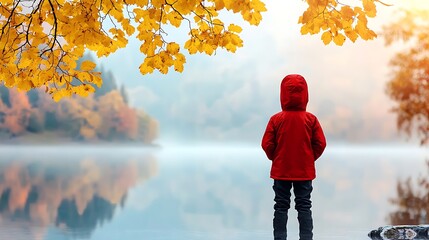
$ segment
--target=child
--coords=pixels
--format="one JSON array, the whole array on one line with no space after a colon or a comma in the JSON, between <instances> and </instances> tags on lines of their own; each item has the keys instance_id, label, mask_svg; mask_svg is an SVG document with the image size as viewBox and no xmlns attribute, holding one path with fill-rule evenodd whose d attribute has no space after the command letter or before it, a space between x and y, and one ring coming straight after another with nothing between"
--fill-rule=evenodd
<instances>
[{"instance_id":1,"label":"child","mask_svg":"<svg viewBox=\"0 0 429 240\"><path fill-rule=\"evenodd\" d=\"M316 178L315 169L315 162L322 154L326 146L326 140L322 129L316 117L305 110L308 102L308 90L306 81L301 75L295 74L287 76L282 80L280 92L280 99L282 111L272 116L269 121L262 140L262 147L272 164L270 176L274 181L273 189L275 193L274 215L273 224L274 240L286 240L287 236L287 230L286 226L288 218L288 210L290 207L290 199L291 195L290 191L293 187L295 198L295 207L298 212L299 232L300 240L313 240L313 224L310 198L312 190L312 180Z\"/></svg>"}]
</instances>

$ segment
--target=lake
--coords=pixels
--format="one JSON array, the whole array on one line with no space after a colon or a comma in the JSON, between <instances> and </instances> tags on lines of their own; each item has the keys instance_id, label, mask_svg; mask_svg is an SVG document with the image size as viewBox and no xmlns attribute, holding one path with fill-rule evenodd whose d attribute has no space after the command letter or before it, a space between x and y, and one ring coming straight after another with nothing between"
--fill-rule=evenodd
<instances>
[{"instance_id":1,"label":"lake","mask_svg":"<svg viewBox=\"0 0 429 240\"><path fill-rule=\"evenodd\" d=\"M165 146L161 148L141 148L134 146L76 146L61 147L0 146L0 239L15 240L64 240L68 239L121 240L147 239L152 240L253 240L272 239L273 194L272 181L269 177L270 162L258 146ZM419 191L418 177L428 178L427 161L429 154L424 148L401 146L340 146L329 146L322 158L317 161L317 177L313 184L314 188L312 196L315 239L340 239L361 240L368 239L367 234L371 230L391 223L394 215L405 210L392 202L401 198L397 184L411 178L409 187ZM298 239L298 225L292 203L288 227L290 239Z\"/></svg>"}]
</instances>

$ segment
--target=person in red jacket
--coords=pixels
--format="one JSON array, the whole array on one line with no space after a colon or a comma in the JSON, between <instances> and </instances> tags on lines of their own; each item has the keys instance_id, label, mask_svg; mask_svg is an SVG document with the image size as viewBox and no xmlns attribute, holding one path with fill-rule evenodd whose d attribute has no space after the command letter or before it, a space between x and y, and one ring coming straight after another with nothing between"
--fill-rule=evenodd
<instances>
[{"instance_id":1,"label":"person in red jacket","mask_svg":"<svg viewBox=\"0 0 429 240\"><path fill-rule=\"evenodd\" d=\"M326 140L321 126L316 116L305 110L308 102L308 89L306 81L301 75L295 74L285 76L281 83L280 92L280 99L282 111L277 113L270 118L263 136L261 145L267 156L272 162L270 176L274 181L273 188L275 196L273 227L274 240L285 240L287 237L287 230L286 226L288 218L288 210L290 207L291 188L293 187L295 198L295 207L298 212L299 232L300 240L313 240L313 222L311 208L311 204L312 180L316 178L315 162L322 154L326 146Z\"/></svg>"}]
</instances>

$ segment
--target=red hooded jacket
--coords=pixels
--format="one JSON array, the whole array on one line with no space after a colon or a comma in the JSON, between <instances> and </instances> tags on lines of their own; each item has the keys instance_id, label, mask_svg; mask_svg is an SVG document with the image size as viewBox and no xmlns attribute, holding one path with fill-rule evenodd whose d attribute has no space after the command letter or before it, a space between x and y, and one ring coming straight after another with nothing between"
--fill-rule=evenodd
<instances>
[{"instance_id":1,"label":"red hooded jacket","mask_svg":"<svg viewBox=\"0 0 429 240\"><path fill-rule=\"evenodd\" d=\"M294 181L305 180L312 180L316 177L315 162L322 154L326 146L326 142L324 134L320 124L316 117L305 110L308 102L308 88L305 80L301 75L295 74L286 76L282 81L280 92L280 99L282 111L272 116L269 121L265 132L262 139L262 147L266 154L268 159L272 160L271 174L271 178L278 180L290 180Z\"/></svg>"}]
</instances>

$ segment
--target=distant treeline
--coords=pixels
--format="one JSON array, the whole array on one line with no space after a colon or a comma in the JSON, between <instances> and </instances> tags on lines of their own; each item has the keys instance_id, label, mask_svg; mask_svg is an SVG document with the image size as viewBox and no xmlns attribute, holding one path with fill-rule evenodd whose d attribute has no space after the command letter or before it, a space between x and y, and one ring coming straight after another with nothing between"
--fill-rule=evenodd
<instances>
[{"instance_id":1,"label":"distant treeline","mask_svg":"<svg viewBox=\"0 0 429 240\"><path fill-rule=\"evenodd\" d=\"M64 98L58 103L54 102L49 94L45 93L44 89L34 89L27 92L22 92L15 89L9 89L0 83L0 140L2 140L29 135L49 133L62 138L77 140L135 141L150 143L158 136L158 122L142 110L129 107L127 92L123 85L119 89L111 72L105 71L101 68L103 84L94 94L85 98L79 97ZM85 59L91 58L86 55Z\"/></svg>"}]
</instances>

